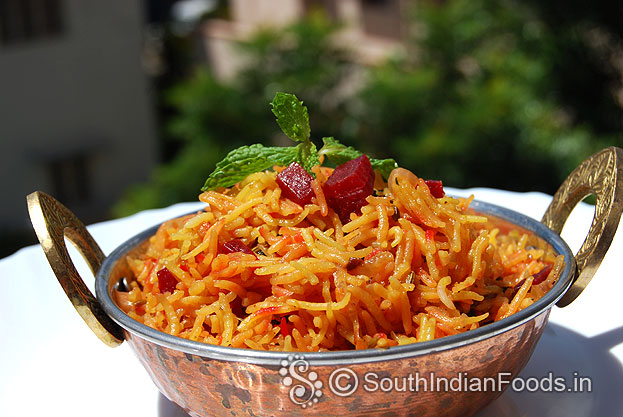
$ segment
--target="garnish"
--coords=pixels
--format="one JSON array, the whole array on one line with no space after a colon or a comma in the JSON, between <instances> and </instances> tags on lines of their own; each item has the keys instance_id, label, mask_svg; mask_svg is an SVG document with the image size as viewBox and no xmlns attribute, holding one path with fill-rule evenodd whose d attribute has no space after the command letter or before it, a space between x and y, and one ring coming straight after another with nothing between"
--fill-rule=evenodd
<instances>
[{"instance_id":1,"label":"garnish","mask_svg":"<svg viewBox=\"0 0 623 417\"><path fill-rule=\"evenodd\" d=\"M298 155L298 151L297 147L267 147L260 144L255 144L248 146L243 146L233 150L222 160L216 164L216 168L210 175L203 186L202 191L206 191L216 189L220 187L230 187L244 179L250 174L268 169L275 165L287 165L293 161L297 160Z\"/></svg>"},{"instance_id":2,"label":"garnish","mask_svg":"<svg viewBox=\"0 0 623 417\"><path fill-rule=\"evenodd\" d=\"M278 92L271 103L271 108L281 129L290 138L299 145L288 147L270 147L259 144L243 146L232 151L221 161L217 163L216 168L210 175L201 190L206 191L234 185L253 173L271 168L276 165L281 166L287 166L293 162L297 162L301 166L313 177L312 168L320 163L321 154L335 164L339 165L364 155L352 147L344 145L333 138L323 138L323 147L318 151L315 145L311 140L311 132L307 108L303 104L294 94ZM399 165L392 159L379 159L369 158L373 169L378 170L386 179L392 170Z\"/></svg>"},{"instance_id":3,"label":"garnish","mask_svg":"<svg viewBox=\"0 0 623 417\"><path fill-rule=\"evenodd\" d=\"M311 172L312 167L319 164L319 156L316 147L310 138L311 132L307 108L303 104L295 95L291 94L277 92L271 104L271 108L278 124L282 130L288 137L296 142L301 142L297 147L298 151L296 160L291 160L299 163L306 171L313 175Z\"/></svg>"},{"instance_id":4,"label":"garnish","mask_svg":"<svg viewBox=\"0 0 623 417\"><path fill-rule=\"evenodd\" d=\"M352 147L344 145L332 137L323 137L323 146L318 153L319 155L323 155L337 165L341 165L349 161L360 157L363 153ZM388 178L391 171L399 166L394 159L381 159L369 158L373 170L379 171L384 178Z\"/></svg>"}]
</instances>

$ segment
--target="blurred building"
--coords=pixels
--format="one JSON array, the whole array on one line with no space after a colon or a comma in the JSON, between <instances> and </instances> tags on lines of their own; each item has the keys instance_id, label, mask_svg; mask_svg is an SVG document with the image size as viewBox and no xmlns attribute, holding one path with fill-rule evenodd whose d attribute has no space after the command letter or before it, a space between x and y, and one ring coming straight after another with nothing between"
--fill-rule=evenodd
<instances>
[{"instance_id":1,"label":"blurred building","mask_svg":"<svg viewBox=\"0 0 623 417\"><path fill-rule=\"evenodd\" d=\"M236 43L247 38L260 29L267 27L283 27L293 23L314 10L323 10L330 18L343 24L344 28L337 37L336 41L346 46L355 53L354 58L362 64L373 64L381 62L393 53L402 52L403 45L401 41L407 36L404 20L410 1L404 0L229 0L229 19L210 19L204 22L201 33L207 58L216 76L225 79L232 77L244 63L244 57L239 54L235 46Z\"/></svg>"},{"instance_id":2,"label":"blurred building","mask_svg":"<svg viewBox=\"0 0 623 417\"><path fill-rule=\"evenodd\" d=\"M156 138L148 80L141 67L142 33L144 25L142 2L82 0L0 0L0 172L2 177L0 231L4 240L30 229L25 200L26 195L35 190L43 190L57 197L86 222L101 220L129 183L146 180L154 165L156 158Z\"/></svg>"}]
</instances>

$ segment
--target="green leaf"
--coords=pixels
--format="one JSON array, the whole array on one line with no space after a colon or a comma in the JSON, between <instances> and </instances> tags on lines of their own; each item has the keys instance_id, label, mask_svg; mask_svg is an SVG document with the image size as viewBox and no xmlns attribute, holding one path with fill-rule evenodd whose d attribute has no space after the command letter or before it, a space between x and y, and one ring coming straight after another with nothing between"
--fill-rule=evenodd
<instances>
[{"instance_id":1,"label":"green leaf","mask_svg":"<svg viewBox=\"0 0 623 417\"><path fill-rule=\"evenodd\" d=\"M310 138L310 126L307 108L303 104L295 95L287 93L277 92L271 104L272 111L277 118L277 123L286 135L295 141L300 142L307 142Z\"/></svg>"},{"instance_id":2,"label":"green leaf","mask_svg":"<svg viewBox=\"0 0 623 417\"><path fill-rule=\"evenodd\" d=\"M316 146L311 142L306 143L302 143L297 146L298 152L298 157L297 162L310 174L315 177L314 173L311 171L312 167L320 164L319 157Z\"/></svg>"},{"instance_id":3,"label":"green leaf","mask_svg":"<svg viewBox=\"0 0 623 417\"><path fill-rule=\"evenodd\" d=\"M299 151L298 147L266 147L260 144L255 144L248 146L243 146L232 151L221 161L217 163L216 168L210 175L202 188L202 191L212 190L221 187L229 187L239 182L251 174L268 169L275 165L285 166L298 159L299 155Z\"/></svg>"},{"instance_id":4,"label":"green leaf","mask_svg":"<svg viewBox=\"0 0 623 417\"><path fill-rule=\"evenodd\" d=\"M342 144L333 137L323 137L323 146L318 153L319 155L323 155L333 162L338 165L342 164L358 157L363 154L355 149L355 148L348 146Z\"/></svg>"},{"instance_id":5,"label":"green leaf","mask_svg":"<svg viewBox=\"0 0 623 417\"><path fill-rule=\"evenodd\" d=\"M390 158L386 159L381 159L371 158L370 161L373 169L379 171L386 180L389 176L392 170L398 167L397 162L393 159Z\"/></svg>"},{"instance_id":6,"label":"green leaf","mask_svg":"<svg viewBox=\"0 0 623 417\"><path fill-rule=\"evenodd\" d=\"M326 137L322 139L324 144L318 153L319 155L323 155L336 164L339 165L361 156L363 153L352 147L344 145L332 137ZM388 178L391 171L399 166L394 159L381 159L369 158L373 169L379 171L384 178Z\"/></svg>"}]
</instances>

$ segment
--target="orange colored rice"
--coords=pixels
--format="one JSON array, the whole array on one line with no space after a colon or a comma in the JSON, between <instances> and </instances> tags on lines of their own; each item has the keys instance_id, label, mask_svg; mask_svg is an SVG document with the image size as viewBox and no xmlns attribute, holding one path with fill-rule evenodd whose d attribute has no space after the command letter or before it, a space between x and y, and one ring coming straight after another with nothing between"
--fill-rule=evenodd
<instances>
[{"instance_id":1,"label":"orange colored rice","mask_svg":"<svg viewBox=\"0 0 623 417\"><path fill-rule=\"evenodd\" d=\"M303 207L280 197L281 191L275 180L276 170L252 174L236 186L222 192L208 191L198 197L207 207L201 212L165 222L151 239L144 253L126 259L135 276L128 293L117 292L118 303L132 318L163 332L192 340L225 346L277 351L319 351L387 347L429 340L467 331L504 318L530 305L553 286L563 267L563 257L555 255L550 247L534 236L505 223L475 214L468 209L471 199L434 198L423 180L402 168L394 169L387 184L377 177L375 196L370 196L360 215L351 214L351 221L344 225L325 202L321 186L330 173L329 169L317 167L313 202ZM258 255L219 252L221 243L239 238ZM160 291L157 272L166 267L178 281L173 293ZM548 278L533 286L533 275L552 265Z\"/></svg>"}]
</instances>

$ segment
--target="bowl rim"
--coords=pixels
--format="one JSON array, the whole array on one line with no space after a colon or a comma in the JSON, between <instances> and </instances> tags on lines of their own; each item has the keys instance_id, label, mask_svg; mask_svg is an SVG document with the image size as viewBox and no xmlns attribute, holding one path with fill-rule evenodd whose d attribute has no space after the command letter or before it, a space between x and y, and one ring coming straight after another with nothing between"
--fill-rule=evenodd
<instances>
[{"instance_id":1,"label":"bowl rim","mask_svg":"<svg viewBox=\"0 0 623 417\"><path fill-rule=\"evenodd\" d=\"M276 366L295 355L302 356L309 362L318 365L337 366L394 360L419 356L452 349L481 341L508 331L521 325L548 311L565 293L575 279L576 265L573 253L566 243L559 235L536 220L513 210L485 202L475 200L470 203L470 208L480 213L502 219L533 233L551 245L556 253L564 255L565 265L561 275L552 289L541 298L526 308L506 318L469 331L433 340L392 347L385 349L376 348L357 350L318 352L287 352L263 351L214 345L190 340L175 336L156 330L133 319L117 306L112 297L112 286L109 282L110 275L116 263L123 258L129 251L142 243L156 232L161 223L153 226L135 235L120 245L105 259L95 277L96 297L107 314L126 331L133 335L161 346L185 353L215 360L232 361L260 365Z\"/></svg>"}]
</instances>

